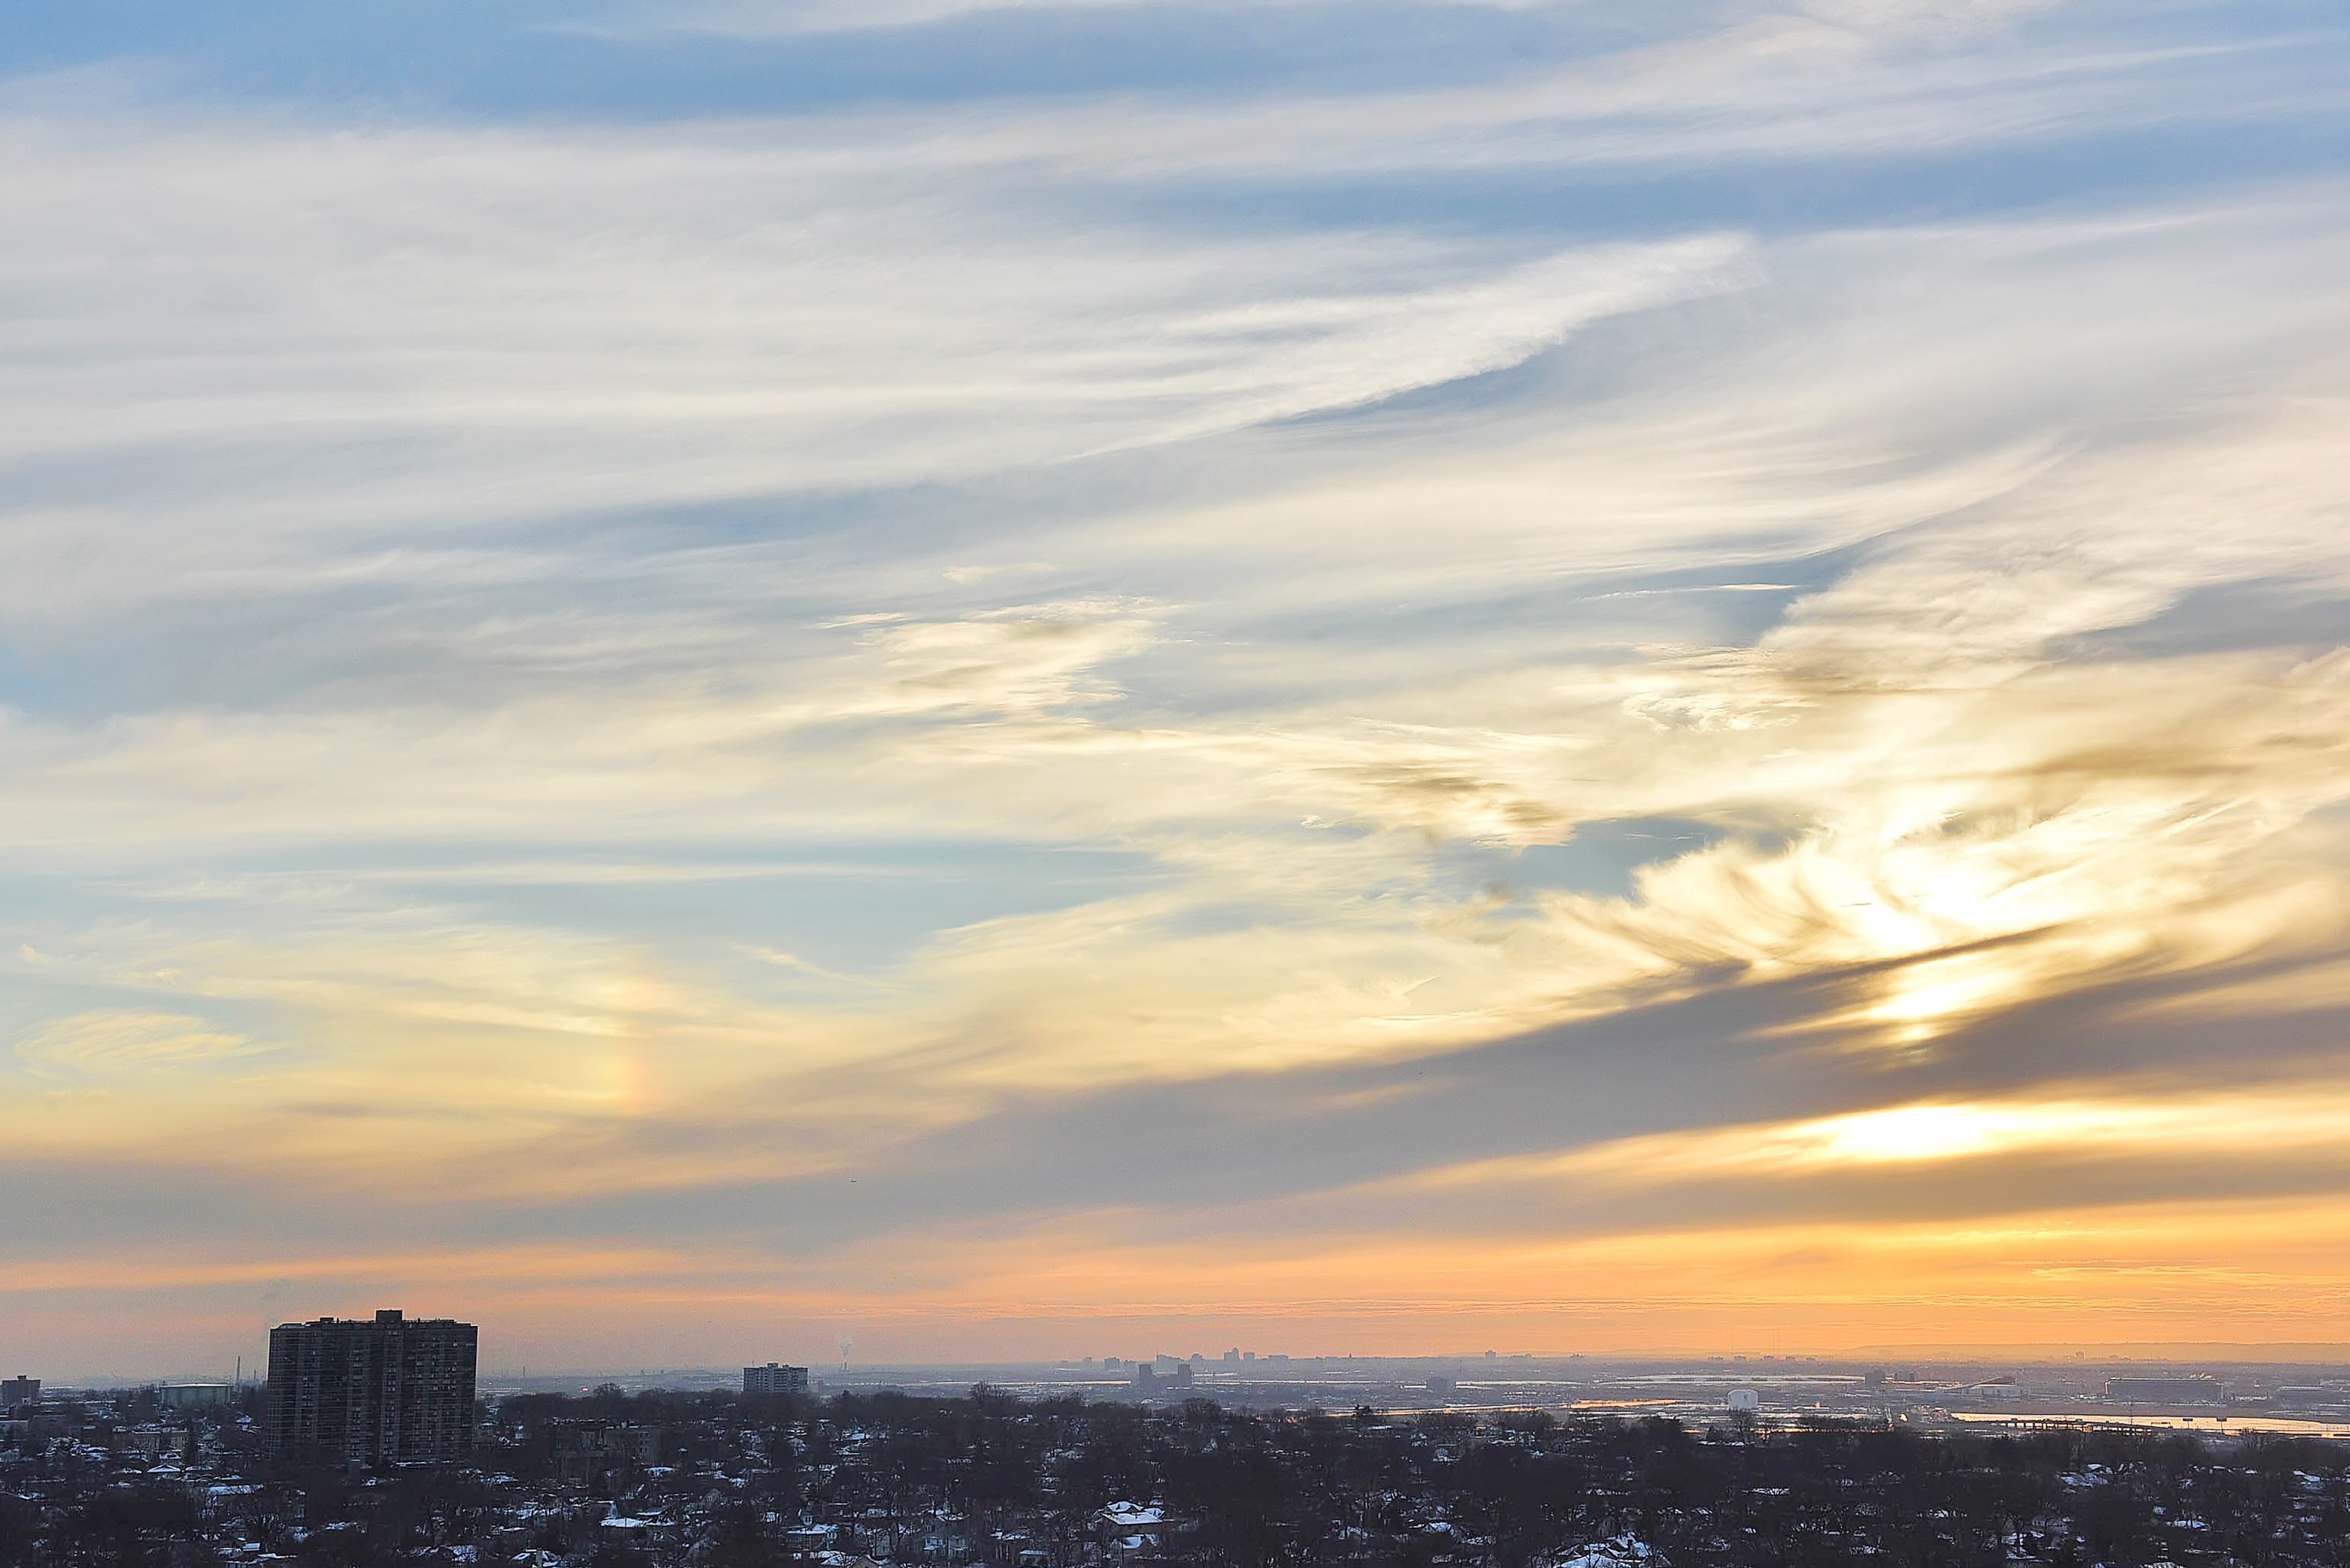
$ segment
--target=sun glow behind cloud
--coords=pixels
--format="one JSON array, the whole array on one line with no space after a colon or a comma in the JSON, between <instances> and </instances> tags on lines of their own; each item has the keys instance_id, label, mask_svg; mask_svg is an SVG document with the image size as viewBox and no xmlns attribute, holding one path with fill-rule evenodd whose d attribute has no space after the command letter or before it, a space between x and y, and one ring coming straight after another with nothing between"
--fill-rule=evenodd
<instances>
[{"instance_id":1,"label":"sun glow behind cloud","mask_svg":"<svg viewBox=\"0 0 2350 1568\"><path fill-rule=\"evenodd\" d=\"M2016 1155L2163 1159L2189 1146L2201 1156L2304 1162L2315 1156L2339 1158L2340 1132L2350 1111L2350 1091L2304 1083L2270 1093L2132 1096L2121 1085L2093 1098L1925 1103L1891 1106L1789 1123L1723 1127L1598 1143L1567 1154L1447 1169L1431 1179L1437 1187L1544 1176L1632 1183L1944 1162Z\"/></svg>"},{"instance_id":2,"label":"sun glow behind cloud","mask_svg":"<svg viewBox=\"0 0 2350 1568\"><path fill-rule=\"evenodd\" d=\"M97 1365L117 1313L185 1311L187 1352L401 1290L481 1315L535 1362L815 1353L846 1323L875 1355L1147 1349L1099 1335L1280 1334L1290 1348L2344 1336L2340 1230L2350 758L2350 304L2338 130L2340 35L2314 12L1875 5L1658 15L1617 36L1575 6L1273 7L1247 82L1180 11L1060 7L1097 51L1068 84L921 74L1032 7L838 33L803 8L710 42L575 17L609 100L432 103L444 61L389 52L382 103L320 104L195 47L168 82L105 52L16 61L0 141L26 234L3 260L0 837L9 868L0 1011L11 1321L62 1364ZM775 101L629 96L702 48L769 51ZM805 61L877 73L862 101L791 95ZM1395 49L1336 72L1368 26Z\"/></svg>"}]
</instances>

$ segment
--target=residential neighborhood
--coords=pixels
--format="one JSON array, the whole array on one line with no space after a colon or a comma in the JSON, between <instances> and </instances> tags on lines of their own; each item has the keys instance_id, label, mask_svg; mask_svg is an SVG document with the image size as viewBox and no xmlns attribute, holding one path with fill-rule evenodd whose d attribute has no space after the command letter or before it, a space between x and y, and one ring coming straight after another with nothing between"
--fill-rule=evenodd
<instances>
[{"instance_id":1,"label":"residential neighborhood","mask_svg":"<svg viewBox=\"0 0 2350 1568\"><path fill-rule=\"evenodd\" d=\"M1159 1405L1070 1396L1024 1399L982 1385L957 1397L881 1392L767 1397L666 1390L511 1394L482 1401L469 1463L301 1469L271 1459L256 1388L199 1403L154 1389L41 1397L0 1431L0 1561L12 1568L451 1565L542 1568L1108 1568L1108 1564L1252 1568L1315 1564L1388 1568L1732 1568L1860 1563L1922 1568L2197 1568L2350 1565L2350 1446L2311 1438L2085 1428L1919 1430L1871 1420L1809 1416L1784 1422L1731 1410L1711 1421L1522 1410L1386 1412L1231 1408L1201 1397Z\"/></svg>"}]
</instances>

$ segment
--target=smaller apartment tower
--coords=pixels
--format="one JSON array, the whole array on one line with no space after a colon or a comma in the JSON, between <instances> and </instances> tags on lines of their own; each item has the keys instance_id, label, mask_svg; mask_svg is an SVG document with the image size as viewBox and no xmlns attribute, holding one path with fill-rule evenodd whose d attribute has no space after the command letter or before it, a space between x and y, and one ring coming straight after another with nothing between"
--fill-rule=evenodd
<instances>
[{"instance_id":1,"label":"smaller apartment tower","mask_svg":"<svg viewBox=\"0 0 2350 1568\"><path fill-rule=\"evenodd\" d=\"M808 1393L808 1370L802 1366L781 1365L772 1362L763 1366L745 1366L743 1375L743 1392L745 1397L800 1396Z\"/></svg>"},{"instance_id":2,"label":"smaller apartment tower","mask_svg":"<svg viewBox=\"0 0 2350 1568\"><path fill-rule=\"evenodd\" d=\"M478 1329L449 1319L411 1321L399 1310L378 1311L372 1321L325 1319L279 1325L271 1334L267 1411L270 1450L277 1459L366 1468L401 1463L454 1463L472 1453Z\"/></svg>"}]
</instances>

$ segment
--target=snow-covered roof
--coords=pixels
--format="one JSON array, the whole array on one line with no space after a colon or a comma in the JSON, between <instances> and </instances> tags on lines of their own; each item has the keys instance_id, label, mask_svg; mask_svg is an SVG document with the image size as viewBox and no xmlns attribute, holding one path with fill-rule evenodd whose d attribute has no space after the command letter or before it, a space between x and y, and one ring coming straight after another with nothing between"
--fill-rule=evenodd
<instances>
[{"instance_id":1,"label":"snow-covered roof","mask_svg":"<svg viewBox=\"0 0 2350 1568\"><path fill-rule=\"evenodd\" d=\"M1624 1535L1582 1547L1558 1560L1555 1568L1629 1568L1635 1564L1661 1565L1662 1560L1648 1543L1629 1535Z\"/></svg>"}]
</instances>

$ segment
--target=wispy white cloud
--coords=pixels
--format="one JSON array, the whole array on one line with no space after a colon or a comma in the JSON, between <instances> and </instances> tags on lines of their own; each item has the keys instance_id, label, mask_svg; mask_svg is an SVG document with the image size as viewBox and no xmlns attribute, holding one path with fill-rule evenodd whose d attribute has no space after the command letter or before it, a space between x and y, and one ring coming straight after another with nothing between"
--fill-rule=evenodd
<instances>
[{"instance_id":1,"label":"wispy white cloud","mask_svg":"<svg viewBox=\"0 0 2350 1568\"><path fill-rule=\"evenodd\" d=\"M697 8L663 7L598 23L598 30L622 35L698 30L750 36L804 32L892 28L952 18L1041 11L1112 12L1165 5L1167 0L724 0ZM1962 31L2046 7L2052 0L1813 0L1786 9L1865 31ZM1590 0L1420 0L1433 10L1451 8L1572 14L1594 9ZM1327 0L1211 0L1197 10L1239 16L1324 5ZM1694 6L1673 7L1692 20L1702 14ZM1747 5L1739 11L1777 11L1783 7Z\"/></svg>"},{"instance_id":2,"label":"wispy white cloud","mask_svg":"<svg viewBox=\"0 0 2350 1568\"><path fill-rule=\"evenodd\" d=\"M220 1031L202 1018L184 1014L128 1011L98 1011L52 1020L17 1038L14 1054L19 1065L39 1077L109 1079L212 1066L253 1055L260 1049L249 1036Z\"/></svg>"},{"instance_id":3,"label":"wispy white cloud","mask_svg":"<svg viewBox=\"0 0 2350 1568\"><path fill-rule=\"evenodd\" d=\"M598 24L598 30L624 36L685 32L754 37L812 32L856 31L899 27L955 18L1034 12L1128 10L1164 4L1164 0L722 0L696 7L657 7ZM1220 0L1212 8L1237 16L1315 4L1317 0ZM1492 0L1427 0L1436 5L1491 4Z\"/></svg>"},{"instance_id":4,"label":"wispy white cloud","mask_svg":"<svg viewBox=\"0 0 2350 1568\"><path fill-rule=\"evenodd\" d=\"M971 477L1350 406L1519 362L1594 319L1752 282L1741 244L1727 236L1569 249L1530 263L1390 234L1175 245L1053 220L1014 223L950 193L934 169L900 202L874 206L871 181L908 182L887 151L830 167L793 140L737 133L617 145L608 135L462 137L427 130L362 139L192 136L96 144L20 130L13 141L33 244L11 260L16 347L0 366L1 461L38 465L11 535L39 567L40 600L235 571L342 532L531 518L555 510ZM206 547L192 558L182 531L200 525Z\"/></svg>"}]
</instances>

